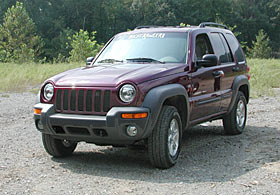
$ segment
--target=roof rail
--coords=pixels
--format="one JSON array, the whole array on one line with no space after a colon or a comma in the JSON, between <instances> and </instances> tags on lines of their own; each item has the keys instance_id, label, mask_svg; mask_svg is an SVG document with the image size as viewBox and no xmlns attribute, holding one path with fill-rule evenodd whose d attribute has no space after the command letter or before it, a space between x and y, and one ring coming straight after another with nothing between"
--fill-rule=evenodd
<instances>
[{"instance_id":1,"label":"roof rail","mask_svg":"<svg viewBox=\"0 0 280 195\"><path fill-rule=\"evenodd\" d=\"M148 25L146 26L138 26L134 29L138 29L149 28L157 28L161 26L152 25Z\"/></svg>"},{"instance_id":2,"label":"roof rail","mask_svg":"<svg viewBox=\"0 0 280 195\"><path fill-rule=\"evenodd\" d=\"M200 24L199 27L202 28L206 27L207 26L212 26L221 27L227 29L229 28L225 25L220 24L211 22L204 22Z\"/></svg>"}]
</instances>

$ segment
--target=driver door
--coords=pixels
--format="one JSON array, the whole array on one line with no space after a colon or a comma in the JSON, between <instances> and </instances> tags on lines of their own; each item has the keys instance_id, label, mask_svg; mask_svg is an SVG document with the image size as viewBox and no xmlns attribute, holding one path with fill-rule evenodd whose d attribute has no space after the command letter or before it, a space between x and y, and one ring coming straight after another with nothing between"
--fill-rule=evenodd
<instances>
[{"instance_id":1,"label":"driver door","mask_svg":"<svg viewBox=\"0 0 280 195\"><path fill-rule=\"evenodd\" d=\"M219 112L221 101L221 97L219 93L220 90L219 85L219 81L214 75L217 70L217 66L213 66L211 67L201 67L196 70L191 74L192 86L192 92L190 96L192 104L192 110L190 118L192 122L198 121L209 118ZM207 34L203 33L196 36L195 47L195 62L202 59L205 54L214 54L212 45Z\"/></svg>"}]
</instances>

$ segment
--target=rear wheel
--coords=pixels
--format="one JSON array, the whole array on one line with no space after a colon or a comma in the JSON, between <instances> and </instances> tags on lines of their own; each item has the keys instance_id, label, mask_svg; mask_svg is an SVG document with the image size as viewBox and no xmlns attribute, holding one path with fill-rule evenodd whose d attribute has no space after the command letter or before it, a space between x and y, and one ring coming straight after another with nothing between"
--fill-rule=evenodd
<instances>
[{"instance_id":1,"label":"rear wheel","mask_svg":"<svg viewBox=\"0 0 280 195\"><path fill-rule=\"evenodd\" d=\"M148 139L148 151L150 160L152 165L158 168L166 169L171 167L176 164L180 151L181 147L182 127L181 119L179 114L176 108L172 106L163 106L156 125L153 130L152 134Z\"/></svg>"},{"instance_id":2,"label":"rear wheel","mask_svg":"<svg viewBox=\"0 0 280 195\"><path fill-rule=\"evenodd\" d=\"M247 102L243 92L239 91L237 96L236 101L233 108L229 114L223 118L223 123L224 129L226 134L230 135L234 135L241 134L245 128L246 124L247 116Z\"/></svg>"},{"instance_id":3,"label":"rear wheel","mask_svg":"<svg viewBox=\"0 0 280 195\"><path fill-rule=\"evenodd\" d=\"M56 139L52 136L47 134L42 134L42 139L44 147L47 153L54 157L63 157L70 156L74 151L76 148L77 144L78 143L67 140Z\"/></svg>"}]
</instances>

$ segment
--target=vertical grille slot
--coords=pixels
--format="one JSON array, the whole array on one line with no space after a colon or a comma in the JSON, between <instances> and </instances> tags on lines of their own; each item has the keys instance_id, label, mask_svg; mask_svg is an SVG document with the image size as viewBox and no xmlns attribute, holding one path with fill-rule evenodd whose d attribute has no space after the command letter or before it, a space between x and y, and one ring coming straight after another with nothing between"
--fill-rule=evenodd
<instances>
[{"instance_id":1,"label":"vertical grille slot","mask_svg":"<svg viewBox=\"0 0 280 195\"><path fill-rule=\"evenodd\" d=\"M76 109L76 90L72 89L74 90L71 90L70 105L70 107L71 111L75 111Z\"/></svg>"},{"instance_id":2,"label":"vertical grille slot","mask_svg":"<svg viewBox=\"0 0 280 195\"><path fill-rule=\"evenodd\" d=\"M108 112L110 108L110 90L105 90L104 95L104 96L103 111L106 112Z\"/></svg>"},{"instance_id":3,"label":"vertical grille slot","mask_svg":"<svg viewBox=\"0 0 280 195\"><path fill-rule=\"evenodd\" d=\"M78 97L78 109L79 111L83 111L84 109L83 110L84 106L84 90L79 90Z\"/></svg>"},{"instance_id":4,"label":"vertical grille slot","mask_svg":"<svg viewBox=\"0 0 280 195\"><path fill-rule=\"evenodd\" d=\"M64 90L63 97L63 110L68 110L68 106L69 100L68 102L69 97L68 99L69 94L69 90L65 89L67 90Z\"/></svg>"},{"instance_id":5,"label":"vertical grille slot","mask_svg":"<svg viewBox=\"0 0 280 195\"><path fill-rule=\"evenodd\" d=\"M112 91L107 89L105 90L98 89L76 88L69 88L71 87L62 89L60 88L55 90L55 97L54 106L56 111L60 113L69 113L74 114L72 113L83 114L90 114L103 115L107 113L110 109L112 107L111 103L112 95Z\"/></svg>"},{"instance_id":6,"label":"vertical grille slot","mask_svg":"<svg viewBox=\"0 0 280 195\"><path fill-rule=\"evenodd\" d=\"M94 107L95 112L101 112L101 90L96 90L95 94Z\"/></svg>"},{"instance_id":7,"label":"vertical grille slot","mask_svg":"<svg viewBox=\"0 0 280 195\"><path fill-rule=\"evenodd\" d=\"M56 99L56 108L57 110L61 110L61 100L62 90L60 89L57 90Z\"/></svg>"},{"instance_id":8,"label":"vertical grille slot","mask_svg":"<svg viewBox=\"0 0 280 195\"><path fill-rule=\"evenodd\" d=\"M93 90L88 90L86 96L86 110L87 112L91 112L92 110L92 102L93 94Z\"/></svg>"}]
</instances>

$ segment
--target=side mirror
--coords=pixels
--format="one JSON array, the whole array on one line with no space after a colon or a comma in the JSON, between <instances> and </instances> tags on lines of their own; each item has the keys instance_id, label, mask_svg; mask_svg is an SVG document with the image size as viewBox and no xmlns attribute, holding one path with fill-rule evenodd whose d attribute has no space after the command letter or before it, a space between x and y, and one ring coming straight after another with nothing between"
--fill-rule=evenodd
<instances>
[{"instance_id":1,"label":"side mirror","mask_svg":"<svg viewBox=\"0 0 280 195\"><path fill-rule=\"evenodd\" d=\"M218 59L216 55L214 54L207 54L203 56L202 59L203 60L197 60L196 64L197 68L203 67L207 67L216 66L218 63Z\"/></svg>"},{"instance_id":2,"label":"side mirror","mask_svg":"<svg viewBox=\"0 0 280 195\"><path fill-rule=\"evenodd\" d=\"M92 62L94 59L94 57L88 57L86 61L86 66L89 66Z\"/></svg>"}]
</instances>

